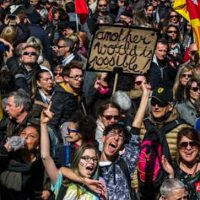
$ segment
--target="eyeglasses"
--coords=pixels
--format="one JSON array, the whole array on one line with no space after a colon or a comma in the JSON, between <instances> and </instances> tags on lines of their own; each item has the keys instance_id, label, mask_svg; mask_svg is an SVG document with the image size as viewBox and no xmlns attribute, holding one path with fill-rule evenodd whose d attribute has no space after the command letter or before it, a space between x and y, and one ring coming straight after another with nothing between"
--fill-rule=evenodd
<instances>
[{"instance_id":1,"label":"eyeglasses","mask_svg":"<svg viewBox=\"0 0 200 200\"><path fill-rule=\"evenodd\" d=\"M171 30L167 31L167 33L177 33L177 31L174 31Z\"/></svg>"},{"instance_id":2,"label":"eyeglasses","mask_svg":"<svg viewBox=\"0 0 200 200\"><path fill-rule=\"evenodd\" d=\"M188 145L192 148L196 147L198 144L196 141L191 141L187 142L183 142L179 144L179 148L183 148L184 149L188 147Z\"/></svg>"},{"instance_id":3,"label":"eyeglasses","mask_svg":"<svg viewBox=\"0 0 200 200\"><path fill-rule=\"evenodd\" d=\"M142 81L136 81L135 84L139 86L140 85L142 84Z\"/></svg>"},{"instance_id":4,"label":"eyeglasses","mask_svg":"<svg viewBox=\"0 0 200 200\"><path fill-rule=\"evenodd\" d=\"M63 48L67 46L62 45L64 46L57 45L58 48Z\"/></svg>"},{"instance_id":5,"label":"eyeglasses","mask_svg":"<svg viewBox=\"0 0 200 200\"><path fill-rule=\"evenodd\" d=\"M171 18L178 18L178 15L170 15L172 16L168 16Z\"/></svg>"},{"instance_id":6,"label":"eyeglasses","mask_svg":"<svg viewBox=\"0 0 200 200\"><path fill-rule=\"evenodd\" d=\"M91 160L95 163L99 162L98 161L97 157L83 156L80 158L86 161L86 162L90 162Z\"/></svg>"},{"instance_id":7,"label":"eyeglasses","mask_svg":"<svg viewBox=\"0 0 200 200\"><path fill-rule=\"evenodd\" d=\"M37 56L37 53L35 52L24 52L23 55L30 56Z\"/></svg>"},{"instance_id":8,"label":"eyeglasses","mask_svg":"<svg viewBox=\"0 0 200 200\"><path fill-rule=\"evenodd\" d=\"M103 115L103 117L107 120L112 120L110 119L119 120L120 116L118 115Z\"/></svg>"},{"instance_id":9,"label":"eyeglasses","mask_svg":"<svg viewBox=\"0 0 200 200\"><path fill-rule=\"evenodd\" d=\"M100 5L99 3L99 7L107 7L107 4L102 4Z\"/></svg>"},{"instance_id":10,"label":"eyeglasses","mask_svg":"<svg viewBox=\"0 0 200 200\"><path fill-rule=\"evenodd\" d=\"M83 79L83 75L77 75L75 76L68 76L68 77L73 79L76 80Z\"/></svg>"},{"instance_id":11,"label":"eyeglasses","mask_svg":"<svg viewBox=\"0 0 200 200\"><path fill-rule=\"evenodd\" d=\"M182 74L181 77L186 78L186 77L191 78L193 76L190 74Z\"/></svg>"},{"instance_id":12,"label":"eyeglasses","mask_svg":"<svg viewBox=\"0 0 200 200\"><path fill-rule=\"evenodd\" d=\"M200 91L200 88L198 87L191 87L191 90L194 92Z\"/></svg>"},{"instance_id":13,"label":"eyeglasses","mask_svg":"<svg viewBox=\"0 0 200 200\"><path fill-rule=\"evenodd\" d=\"M161 102L157 100L153 99L151 101L151 106L155 107L157 105L159 107L166 107L169 103L168 102L164 103Z\"/></svg>"},{"instance_id":14,"label":"eyeglasses","mask_svg":"<svg viewBox=\"0 0 200 200\"><path fill-rule=\"evenodd\" d=\"M67 128L69 134L70 133L80 133L80 131L79 130Z\"/></svg>"},{"instance_id":15,"label":"eyeglasses","mask_svg":"<svg viewBox=\"0 0 200 200\"><path fill-rule=\"evenodd\" d=\"M53 76L62 76L62 73L56 72L52 73L55 75Z\"/></svg>"}]
</instances>

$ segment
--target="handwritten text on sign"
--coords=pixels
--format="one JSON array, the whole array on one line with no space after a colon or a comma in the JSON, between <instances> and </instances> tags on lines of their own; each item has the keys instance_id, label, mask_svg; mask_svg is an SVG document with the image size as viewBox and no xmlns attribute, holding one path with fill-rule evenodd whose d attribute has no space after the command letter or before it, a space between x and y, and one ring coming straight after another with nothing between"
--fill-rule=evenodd
<instances>
[{"instance_id":1,"label":"handwritten text on sign","mask_svg":"<svg viewBox=\"0 0 200 200\"><path fill-rule=\"evenodd\" d=\"M123 72L127 73L131 73L138 74L145 73L149 69L152 58L154 53L154 49L157 39L157 34L153 30L149 29L143 29L129 28L110 26L111 27L105 26L100 26L99 29L95 33L92 45L88 63L89 63L89 69L100 71L113 71L113 67L119 67L123 68Z\"/></svg>"}]
</instances>

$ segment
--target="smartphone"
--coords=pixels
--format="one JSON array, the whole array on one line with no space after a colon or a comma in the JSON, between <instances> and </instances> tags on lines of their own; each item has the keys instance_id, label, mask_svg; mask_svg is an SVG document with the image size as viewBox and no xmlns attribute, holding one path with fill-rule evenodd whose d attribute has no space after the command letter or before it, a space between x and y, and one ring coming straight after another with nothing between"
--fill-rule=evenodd
<instances>
[{"instance_id":1,"label":"smartphone","mask_svg":"<svg viewBox=\"0 0 200 200\"><path fill-rule=\"evenodd\" d=\"M16 19L16 15L10 14L9 15L8 13L7 18L11 20L15 20Z\"/></svg>"}]
</instances>

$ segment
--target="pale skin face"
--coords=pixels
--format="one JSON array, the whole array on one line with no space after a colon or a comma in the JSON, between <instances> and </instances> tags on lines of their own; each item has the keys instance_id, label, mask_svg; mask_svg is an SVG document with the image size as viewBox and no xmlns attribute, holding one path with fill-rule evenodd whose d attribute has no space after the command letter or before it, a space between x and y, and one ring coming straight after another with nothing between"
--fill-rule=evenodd
<instances>
[{"instance_id":1,"label":"pale skin face","mask_svg":"<svg viewBox=\"0 0 200 200\"><path fill-rule=\"evenodd\" d=\"M193 146L193 147L189 145L188 144L186 148L179 148L179 152L181 159L184 163L189 163L189 164L194 162L194 160L195 162L199 153L199 150L197 146ZM184 136L183 136L179 143L180 144L184 142L192 142L192 140Z\"/></svg>"},{"instance_id":2,"label":"pale skin face","mask_svg":"<svg viewBox=\"0 0 200 200\"><path fill-rule=\"evenodd\" d=\"M109 107L109 108L104 111L103 115L99 117L101 121L105 127L109 125L111 125L117 123L119 119L116 119L113 117L110 119L106 119L106 116L115 116L119 116L119 110L116 108Z\"/></svg>"},{"instance_id":3,"label":"pale skin face","mask_svg":"<svg viewBox=\"0 0 200 200\"><path fill-rule=\"evenodd\" d=\"M167 35L171 38L173 39L171 40L175 40L177 37L178 32L177 32L176 28L172 27L169 27L168 32L167 30Z\"/></svg>"},{"instance_id":4,"label":"pale skin face","mask_svg":"<svg viewBox=\"0 0 200 200\"><path fill-rule=\"evenodd\" d=\"M70 48L66 46L65 41L61 40L59 40L57 44L58 49L57 52L57 56L66 57L68 54L70 50Z\"/></svg>"},{"instance_id":5,"label":"pale skin face","mask_svg":"<svg viewBox=\"0 0 200 200\"><path fill-rule=\"evenodd\" d=\"M155 53L158 60L164 60L166 56L167 52L167 45L161 44L163 43L158 43L156 47Z\"/></svg>"},{"instance_id":6,"label":"pale skin face","mask_svg":"<svg viewBox=\"0 0 200 200\"><path fill-rule=\"evenodd\" d=\"M68 85L72 90L76 91L80 89L83 81L83 73L81 69L77 68L72 68L70 71L70 72L69 76L64 76L64 79Z\"/></svg>"},{"instance_id":7,"label":"pale skin face","mask_svg":"<svg viewBox=\"0 0 200 200\"><path fill-rule=\"evenodd\" d=\"M185 189L183 188L181 189L177 189L172 191L171 194L165 197L162 197L162 200L187 200L187 193Z\"/></svg>"},{"instance_id":8,"label":"pale skin face","mask_svg":"<svg viewBox=\"0 0 200 200\"><path fill-rule=\"evenodd\" d=\"M35 64L37 62L38 56L36 55L31 55L29 54L30 55L25 55L24 56L25 52L37 54L39 53L36 51L37 50L31 47L27 47L29 48L24 49L22 53L21 59L22 63L27 64Z\"/></svg>"},{"instance_id":9,"label":"pale skin face","mask_svg":"<svg viewBox=\"0 0 200 200\"><path fill-rule=\"evenodd\" d=\"M6 106L6 109L5 109L8 114L10 119L16 119L20 114L23 108L20 106L16 106L15 101L14 103L14 98L15 97L12 96L8 97L8 98Z\"/></svg>"},{"instance_id":10,"label":"pale skin face","mask_svg":"<svg viewBox=\"0 0 200 200\"><path fill-rule=\"evenodd\" d=\"M190 100L193 102L200 98L200 88L197 84L197 82L193 82L190 89ZM193 91L193 88L198 88L198 90L197 91Z\"/></svg>"},{"instance_id":11,"label":"pale skin face","mask_svg":"<svg viewBox=\"0 0 200 200\"><path fill-rule=\"evenodd\" d=\"M27 151L32 151L38 147L39 143L39 135L38 131L33 127L29 126L25 128L20 135L25 139L25 149L29 150Z\"/></svg>"},{"instance_id":12,"label":"pale skin face","mask_svg":"<svg viewBox=\"0 0 200 200\"><path fill-rule=\"evenodd\" d=\"M67 141L71 143L76 143L80 145L82 144L81 134L76 132L77 130L77 124L73 122L69 122L68 127L68 134Z\"/></svg>"},{"instance_id":13,"label":"pale skin face","mask_svg":"<svg viewBox=\"0 0 200 200\"><path fill-rule=\"evenodd\" d=\"M160 119L160 118L165 116L168 112L172 110L172 106L169 104L164 107L161 107L156 104L157 105L153 106L151 104L151 110L152 114L155 119Z\"/></svg>"},{"instance_id":14,"label":"pale skin face","mask_svg":"<svg viewBox=\"0 0 200 200\"><path fill-rule=\"evenodd\" d=\"M93 149L86 149L83 154L82 157L79 162L78 169L79 174L83 177L91 178L90 177L92 176L96 169L98 161L96 153L97 152Z\"/></svg>"},{"instance_id":15,"label":"pale skin face","mask_svg":"<svg viewBox=\"0 0 200 200\"><path fill-rule=\"evenodd\" d=\"M186 85L191 78L192 74L192 73L191 69L190 71L185 71L180 77L180 81L181 85L186 86Z\"/></svg>"},{"instance_id":16,"label":"pale skin face","mask_svg":"<svg viewBox=\"0 0 200 200\"><path fill-rule=\"evenodd\" d=\"M53 82L51 74L49 72L45 72L40 75L41 76L40 80L37 81L37 86L44 91L45 94L47 95L51 93L53 86Z\"/></svg>"},{"instance_id":17,"label":"pale skin face","mask_svg":"<svg viewBox=\"0 0 200 200\"><path fill-rule=\"evenodd\" d=\"M107 2L104 0L99 0L98 5L98 11L101 13L105 13L107 10Z\"/></svg>"},{"instance_id":18,"label":"pale skin face","mask_svg":"<svg viewBox=\"0 0 200 200\"><path fill-rule=\"evenodd\" d=\"M145 76L139 75L135 78L134 88L138 90L142 88L142 82L146 81L146 80Z\"/></svg>"},{"instance_id":19,"label":"pale skin face","mask_svg":"<svg viewBox=\"0 0 200 200\"><path fill-rule=\"evenodd\" d=\"M146 16L151 17L153 13L154 8L152 7L154 6L148 6L146 10L145 8L145 12Z\"/></svg>"},{"instance_id":20,"label":"pale skin face","mask_svg":"<svg viewBox=\"0 0 200 200\"><path fill-rule=\"evenodd\" d=\"M175 24L176 23L178 22L178 17L175 17L179 15L175 12L171 12L169 16L170 16L170 22ZM173 17L172 18L172 16L173 16Z\"/></svg>"},{"instance_id":21,"label":"pale skin face","mask_svg":"<svg viewBox=\"0 0 200 200\"><path fill-rule=\"evenodd\" d=\"M118 130L113 129L105 136L103 136L103 154L102 154L105 160L112 161L115 156L118 155L119 151L123 149L124 139L124 134Z\"/></svg>"}]
</instances>

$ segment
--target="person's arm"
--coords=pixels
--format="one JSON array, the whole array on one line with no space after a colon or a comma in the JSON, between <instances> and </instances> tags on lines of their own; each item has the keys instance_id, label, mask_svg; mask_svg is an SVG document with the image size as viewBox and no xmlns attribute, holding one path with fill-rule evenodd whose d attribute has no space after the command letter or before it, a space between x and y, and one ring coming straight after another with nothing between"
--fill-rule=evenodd
<instances>
[{"instance_id":1,"label":"person's arm","mask_svg":"<svg viewBox=\"0 0 200 200\"><path fill-rule=\"evenodd\" d=\"M103 194L105 190L104 186L102 185L101 181L97 180L90 179L88 178L82 177L74 173L72 169L66 167L62 167L61 169L60 167L60 170L64 177L66 177L70 180L87 186L90 190L94 192L99 194Z\"/></svg>"},{"instance_id":2,"label":"person's arm","mask_svg":"<svg viewBox=\"0 0 200 200\"><path fill-rule=\"evenodd\" d=\"M165 172L167 172L169 176L169 178L174 178L174 170L172 166L170 164L165 156L163 154L161 162L162 164L162 166Z\"/></svg>"},{"instance_id":3,"label":"person's arm","mask_svg":"<svg viewBox=\"0 0 200 200\"><path fill-rule=\"evenodd\" d=\"M150 93L150 86L144 82L142 84L142 89L143 91L140 104L135 116L134 121L133 119L132 127L138 128L142 128L141 127L144 117L145 113L148 102L149 97Z\"/></svg>"},{"instance_id":4,"label":"person's arm","mask_svg":"<svg viewBox=\"0 0 200 200\"><path fill-rule=\"evenodd\" d=\"M47 125L48 121L52 118L53 114L50 110L51 104L50 102L48 109L42 111L40 120L41 134L41 156L45 169L47 173L50 178L51 182L54 183L57 181L59 171L56 166L51 156L50 155L50 143L48 134L48 130Z\"/></svg>"}]
</instances>

